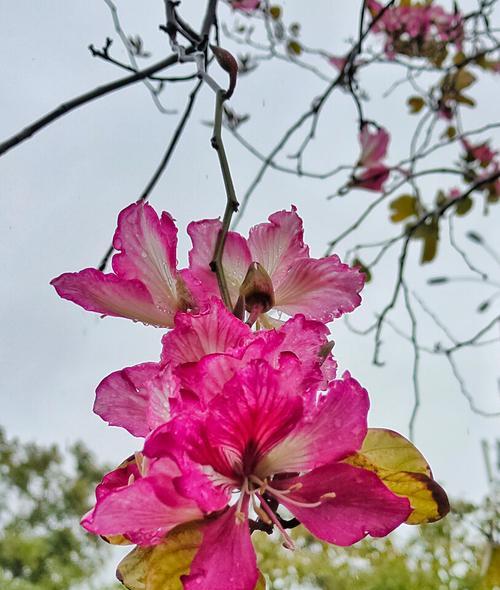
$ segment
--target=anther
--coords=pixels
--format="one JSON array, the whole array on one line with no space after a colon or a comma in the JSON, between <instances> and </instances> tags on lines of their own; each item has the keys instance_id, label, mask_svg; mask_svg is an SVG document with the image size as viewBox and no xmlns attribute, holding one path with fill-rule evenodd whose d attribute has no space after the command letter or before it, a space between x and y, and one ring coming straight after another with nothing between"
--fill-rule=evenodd
<instances>
[{"instance_id":1,"label":"anther","mask_svg":"<svg viewBox=\"0 0 500 590\"><path fill-rule=\"evenodd\" d=\"M336 493L334 492L330 492L322 495L320 497L321 500L325 500L332 499L336 498Z\"/></svg>"}]
</instances>

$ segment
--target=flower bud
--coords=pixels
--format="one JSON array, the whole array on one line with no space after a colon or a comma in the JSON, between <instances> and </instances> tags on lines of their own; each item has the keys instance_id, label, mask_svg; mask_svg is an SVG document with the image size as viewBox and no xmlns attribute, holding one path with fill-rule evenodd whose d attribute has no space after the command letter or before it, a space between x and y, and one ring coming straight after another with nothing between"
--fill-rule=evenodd
<instances>
[{"instance_id":1,"label":"flower bud","mask_svg":"<svg viewBox=\"0 0 500 590\"><path fill-rule=\"evenodd\" d=\"M248 270L244 280L240 288L240 295L244 300L246 309L250 312L257 307L261 308L260 313L264 313L268 311L273 307L275 302L274 291L271 279L266 270L257 262L252 262Z\"/></svg>"}]
</instances>

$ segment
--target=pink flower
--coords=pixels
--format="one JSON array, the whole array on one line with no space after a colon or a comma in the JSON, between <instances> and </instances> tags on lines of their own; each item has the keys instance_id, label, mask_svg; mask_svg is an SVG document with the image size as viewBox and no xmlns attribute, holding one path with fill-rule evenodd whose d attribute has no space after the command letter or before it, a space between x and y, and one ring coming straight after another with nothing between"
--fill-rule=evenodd
<instances>
[{"instance_id":1,"label":"pink flower","mask_svg":"<svg viewBox=\"0 0 500 590\"><path fill-rule=\"evenodd\" d=\"M388 178L390 174L390 169L383 164L376 164L369 168L363 170L361 174L354 176L351 185L358 188L363 188L367 190L378 191L382 191L384 183Z\"/></svg>"},{"instance_id":2,"label":"pink flower","mask_svg":"<svg viewBox=\"0 0 500 590\"><path fill-rule=\"evenodd\" d=\"M461 142L468 155L473 159L479 161L482 166L485 167L489 165L494 159L497 154L497 152L493 150L489 147L488 142L484 142L480 144L471 144L467 139L463 138Z\"/></svg>"},{"instance_id":3,"label":"pink flower","mask_svg":"<svg viewBox=\"0 0 500 590\"><path fill-rule=\"evenodd\" d=\"M265 522L273 523L283 536L286 546L292 548L293 544L276 512L276 508L280 503L303 523L317 538L339 545L351 545L367 535L384 536L404 521L412 511L408 500L392 493L373 472L344 463L343 459L360 449L367 431L366 417L369 404L366 391L346 373L342 379L329 383L326 393L318 397L316 391L305 393L301 385L302 372L299 359L283 355L277 370L261 359L252 360L225 384L222 393L213 399L204 411L191 410L156 430L146 441L144 453L152 461L172 458L182 474L173 480L176 493L196 502L205 512L225 499L225 506L201 526L202 541L190 567L190 574L183 578L184 589L217 587L218 581L234 579L234 559L238 564L238 590L253 590L257 581L256 557L251 543L248 519L252 510ZM138 534L136 521L132 519L113 529L114 533ZM139 531L146 537L154 532L147 527ZM239 498L233 503L235 492Z\"/></svg>"},{"instance_id":4,"label":"pink flower","mask_svg":"<svg viewBox=\"0 0 500 590\"><path fill-rule=\"evenodd\" d=\"M382 128L377 128L374 132L370 132L369 125L365 123L359 135L359 140L361 147L361 153L358 164L363 167L368 168L380 163L381 160L385 158L390 137L387 131Z\"/></svg>"},{"instance_id":5,"label":"pink flower","mask_svg":"<svg viewBox=\"0 0 500 590\"><path fill-rule=\"evenodd\" d=\"M328 62L338 70L340 71L344 68L347 61L347 60L346 56L335 56L331 55L333 56L328 57Z\"/></svg>"},{"instance_id":6,"label":"pink flower","mask_svg":"<svg viewBox=\"0 0 500 590\"><path fill-rule=\"evenodd\" d=\"M357 166L362 167L361 172L354 174L350 182L350 186L375 191L379 191L383 190L383 186L390 174L390 168L380 162L386 157L388 145L390 137L387 131L383 128L378 128L372 133L368 124L364 124L359 135L359 140L361 148L361 152Z\"/></svg>"},{"instance_id":7,"label":"pink flower","mask_svg":"<svg viewBox=\"0 0 500 590\"><path fill-rule=\"evenodd\" d=\"M272 327L273 319L265 313L273 309L291 316L301 312L306 318L326 322L353 310L361 303L359 293L364 283L363 273L340 262L336 255L315 259L310 257L308 247L304 244L302 221L293 206L291 211L281 211L270 215L268 223L263 223L251 228L248 240L234 232L229 232L224 252L223 265L233 306L244 305L250 316L250 324L257 320L262 327ZM203 286L208 295L218 295L217 281L209 266L215 243L221 224L219 220L204 220L192 223L187 227L193 243L189 256L191 273Z\"/></svg>"},{"instance_id":8,"label":"pink flower","mask_svg":"<svg viewBox=\"0 0 500 590\"><path fill-rule=\"evenodd\" d=\"M299 315L288 321L278 330L253 332L225 308L220 300L213 299L209 308L197 314L179 313L175 319L175 328L164 336L161 363L145 363L117 371L105 378L97 387L94 411L111 425L123 427L135 436L145 437L154 429L167 421L188 403L205 407L218 394L237 371L252 359L264 358L276 368L283 354L300 358L303 371L302 382L305 388L316 387L334 378L336 373L336 364L329 351L331 347L327 341L328 329L322 324L305 318Z\"/></svg>"},{"instance_id":9,"label":"pink flower","mask_svg":"<svg viewBox=\"0 0 500 590\"><path fill-rule=\"evenodd\" d=\"M114 255L112 261L113 273L106 274L93 268L88 268L76 273L65 273L50 282L60 296L77 304L87 310L110 316L123 317L148 324L167 327L172 326L175 313L179 310L191 309L196 307L194 294L198 286L189 275L176 269L177 230L173 220L168 213L163 213L159 219L153 208L145 203L131 205L122 211L118 218L118 226L113 239L113 247L120 252Z\"/></svg>"},{"instance_id":10,"label":"pink flower","mask_svg":"<svg viewBox=\"0 0 500 590\"><path fill-rule=\"evenodd\" d=\"M251 12L259 8L260 4L260 0L231 0L230 2L233 9L238 10L245 12Z\"/></svg>"},{"instance_id":11,"label":"pink flower","mask_svg":"<svg viewBox=\"0 0 500 590\"><path fill-rule=\"evenodd\" d=\"M464 34L463 27L463 19L460 13L447 13L442 7L428 3L429 4L421 4L393 6L387 9L372 27L373 32L383 32L387 36L384 49L388 58L393 58L396 52L411 56L427 57L432 56L436 48L436 43L447 43L452 42L460 49ZM374 19L383 9L383 5L375 0L368 0L367 7Z\"/></svg>"}]
</instances>

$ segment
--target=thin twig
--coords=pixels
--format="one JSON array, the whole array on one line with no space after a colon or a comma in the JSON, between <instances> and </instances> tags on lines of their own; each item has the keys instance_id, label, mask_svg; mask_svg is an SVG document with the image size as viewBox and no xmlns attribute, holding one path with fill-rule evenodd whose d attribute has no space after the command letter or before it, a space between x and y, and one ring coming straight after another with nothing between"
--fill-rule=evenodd
<instances>
[{"instance_id":1,"label":"thin twig","mask_svg":"<svg viewBox=\"0 0 500 590\"><path fill-rule=\"evenodd\" d=\"M59 106L6 140L0 144L0 156L27 139L54 121L77 108L94 100L147 78L153 74L177 63L178 59L178 55L171 55L166 58L150 66L131 75L98 87L92 90L63 103ZM189 48L186 53L192 53L195 49Z\"/></svg>"}]
</instances>

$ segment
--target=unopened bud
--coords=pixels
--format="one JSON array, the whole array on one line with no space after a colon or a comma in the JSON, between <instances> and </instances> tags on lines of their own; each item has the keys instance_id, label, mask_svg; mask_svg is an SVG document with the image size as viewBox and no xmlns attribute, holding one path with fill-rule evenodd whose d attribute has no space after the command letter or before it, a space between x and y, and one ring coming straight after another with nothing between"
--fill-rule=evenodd
<instances>
[{"instance_id":1,"label":"unopened bud","mask_svg":"<svg viewBox=\"0 0 500 590\"><path fill-rule=\"evenodd\" d=\"M228 51L220 47L213 45L209 45L218 63L229 75L230 83L225 95L226 99L229 99L233 93L236 85L238 70L238 63L232 54Z\"/></svg>"},{"instance_id":2,"label":"unopened bud","mask_svg":"<svg viewBox=\"0 0 500 590\"><path fill-rule=\"evenodd\" d=\"M257 262L252 262L248 270L244 280L240 288L240 295L244 300L247 311L252 312L256 306L260 308L260 313L264 313L270 310L274 305L275 300L274 295L274 291L271 278L265 269Z\"/></svg>"}]
</instances>

